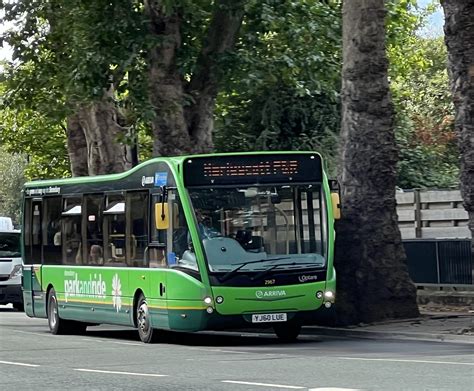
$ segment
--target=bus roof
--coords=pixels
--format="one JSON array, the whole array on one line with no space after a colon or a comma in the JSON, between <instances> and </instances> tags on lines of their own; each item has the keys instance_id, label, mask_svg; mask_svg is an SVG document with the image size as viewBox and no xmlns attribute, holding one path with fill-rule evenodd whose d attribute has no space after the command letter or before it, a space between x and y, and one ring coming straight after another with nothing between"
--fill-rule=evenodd
<instances>
[{"instance_id":1,"label":"bus roof","mask_svg":"<svg viewBox=\"0 0 474 391\"><path fill-rule=\"evenodd\" d=\"M321 155L317 152L313 151L261 151L257 152L245 152L223 153L217 153L190 155L170 157L158 157L150 159L142 163L131 169L121 173L103 175L66 178L42 180L36 180L25 183L24 188L31 188L49 186L84 184L88 183L92 181L97 182L105 182L123 179L149 165L162 162L174 167L180 167L186 159L195 158L215 157L220 156L233 156L256 155L300 154L316 154L322 159Z\"/></svg>"}]
</instances>

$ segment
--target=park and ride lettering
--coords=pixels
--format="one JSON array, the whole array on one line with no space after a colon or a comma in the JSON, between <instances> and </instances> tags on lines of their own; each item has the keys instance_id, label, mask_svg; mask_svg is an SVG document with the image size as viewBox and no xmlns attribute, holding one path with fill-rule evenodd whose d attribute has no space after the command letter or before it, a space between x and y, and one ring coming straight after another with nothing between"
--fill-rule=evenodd
<instances>
[{"instance_id":1,"label":"park and ride lettering","mask_svg":"<svg viewBox=\"0 0 474 391\"><path fill-rule=\"evenodd\" d=\"M65 272L65 277L72 277L68 279L64 278L64 285L65 299L66 303L70 298L99 298L104 299L106 296L106 284L103 280L101 274L89 274L89 279L86 280L80 279L77 273L68 271L69 272Z\"/></svg>"}]
</instances>

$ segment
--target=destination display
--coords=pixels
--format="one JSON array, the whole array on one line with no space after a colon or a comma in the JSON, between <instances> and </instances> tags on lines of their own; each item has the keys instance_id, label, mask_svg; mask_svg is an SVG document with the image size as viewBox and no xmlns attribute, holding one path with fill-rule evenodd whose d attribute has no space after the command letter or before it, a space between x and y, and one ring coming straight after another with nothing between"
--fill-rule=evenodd
<instances>
[{"instance_id":1,"label":"destination display","mask_svg":"<svg viewBox=\"0 0 474 391\"><path fill-rule=\"evenodd\" d=\"M247 184L300 183L309 183L320 182L322 178L321 160L318 154L281 154L279 155L252 155L203 157L189 158L184 162L184 180L186 186L228 185Z\"/></svg>"}]
</instances>

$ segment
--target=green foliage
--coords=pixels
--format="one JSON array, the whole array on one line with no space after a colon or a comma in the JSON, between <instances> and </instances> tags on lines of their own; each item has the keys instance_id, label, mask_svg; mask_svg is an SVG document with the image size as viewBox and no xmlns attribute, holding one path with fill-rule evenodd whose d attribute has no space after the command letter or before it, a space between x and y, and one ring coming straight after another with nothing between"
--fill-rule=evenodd
<instances>
[{"instance_id":1,"label":"green foliage","mask_svg":"<svg viewBox=\"0 0 474 391\"><path fill-rule=\"evenodd\" d=\"M18 154L10 154L2 148L0 148L0 182L2 185L0 188L0 215L11 217L15 225L20 224L21 199L22 201L21 193L22 187L25 181L24 172L26 164L26 160L25 156Z\"/></svg>"},{"instance_id":2,"label":"green foliage","mask_svg":"<svg viewBox=\"0 0 474 391\"><path fill-rule=\"evenodd\" d=\"M338 94L340 83L341 25L340 2L329 2L274 0L249 2L239 42L235 51L227 60L232 66L218 100L215 129L215 147L221 151L287 149L285 150L318 149L333 162L336 152L336 143L340 120Z\"/></svg>"},{"instance_id":3,"label":"green foliage","mask_svg":"<svg viewBox=\"0 0 474 391\"><path fill-rule=\"evenodd\" d=\"M115 103L132 138L138 136L140 159L150 158L152 141L149 123L155 113L148 99L148 65L150 48L160 44L155 35L150 35L143 2L139 0L107 0L66 2L58 0L19 0L15 2L4 2L5 20L15 20L18 28L3 37L14 49L15 62L4 71L6 89L2 95L1 141L9 151L21 151L29 156L27 175L31 178L69 176L65 136L62 125L78 103L100 99L105 88L114 85ZM317 149L329 160L330 170L335 171L340 113L339 97L341 58L341 2L305 0L248 0L245 4L245 16L235 50L219 57L218 66L221 83L216 107L214 139L217 151ZM446 186L456 183L457 156L452 129L452 110L447 83L444 44L439 40L421 38L416 34L431 10L418 10L415 0L392 0L387 3L387 32L390 80L397 114L397 138L400 149L399 187ZM184 80L189 80L193 74L215 3L209 0L154 1L166 15L178 14L183 21L176 67Z\"/></svg>"},{"instance_id":4,"label":"green foliage","mask_svg":"<svg viewBox=\"0 0 474 391\"><path fill-rule=\"evenodd\" d=\"M398 168L398 186L403 188L446 187L457 186L459 166L453 124L454 109L451 102L446 64L447 60L445 45L442 37L436 38L421 37L418 32L425 24L429 15L435 10L432 4L425 9L418 9L415 0L393 0L388 3L388 21L387 26L389 69L389 74L396 113L396 132L397 142L400 152Z\"/></svg>"},{"instance_id":5,"label":"green foliage","mask_svg":"<svg viewBox=\"0 0 474 391\"><path fill-rule=\"evenodd\" d=\"M417 37L417 50L425 59L423 66L414 66L391 83L397 110L397 122L396 133L400 151L399 174L398 185L403 188L428 187L446 188L458 185L459 163L459 154L456 144L456 137L454 131L454 109L449 88L449 83L446 66L446 49L442 38L425 38Z\"/></svg>"},{"instance_id":6,"label":"green foliage","mask_svg":"<svg viewBox=\"0 0 474 391\"><path fill-rule=\"evenodd\" d=\"M70 175L69 161L66 149L66 140L63 127L55 121L48 117L36 111L24 108L22 109L11 108L4 104L4 98L0 98L0 144L6 153L20 153L27 158L28 164L24 166L26 179L39 179L63 177ZM0 94L5 88L0 83Z\"/></svg>"}]
</instances>

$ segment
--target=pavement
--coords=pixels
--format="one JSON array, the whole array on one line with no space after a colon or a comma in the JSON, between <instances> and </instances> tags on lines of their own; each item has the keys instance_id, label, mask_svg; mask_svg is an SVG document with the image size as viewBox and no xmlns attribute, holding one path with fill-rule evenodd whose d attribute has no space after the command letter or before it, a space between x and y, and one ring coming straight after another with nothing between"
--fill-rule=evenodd
<instances>
[{"instance_id":1,"label":"pavement","mask_svg":"<svg viewBox=\"0 0 474 391\"><path fill-rule=\"evenodd\" d=\"M420 317L409 319L397 319L368 324L361 324L353 326L342 327L309 326L303 328L302 334L313 335L344 336L354 338L385 339L391 339L398 340L403 339L474 344L474 308L472 304L466 305L460 303L454 304L441 303L435 300L426 304L419 304L420 313Z\"/></svg>"}]
</instances>

